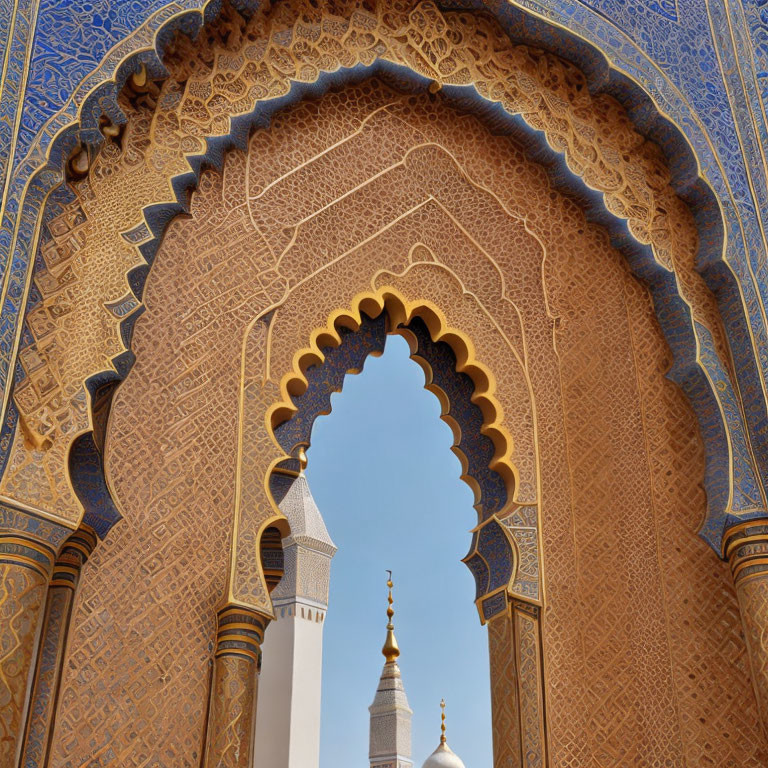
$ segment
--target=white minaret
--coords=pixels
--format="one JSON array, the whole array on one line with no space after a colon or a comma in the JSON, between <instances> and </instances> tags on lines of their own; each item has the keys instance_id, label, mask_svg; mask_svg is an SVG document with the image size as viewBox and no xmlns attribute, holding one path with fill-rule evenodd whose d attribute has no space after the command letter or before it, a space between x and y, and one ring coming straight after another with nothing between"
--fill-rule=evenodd
<instances>
[{"instance_id":1,"label":"white minaret","mask_svg":"<svg viewBox=\"0 0 768 768\"><path fill-rule=\"evenodd\" d=\"M327 612L331 560L336 550L310 491L302 468L279 505L290 525L291 535L283 539L284 575L271 594L276 619L268 626L262 648L262 666L258 688L254 758L260 768L315 768L319 767L323 623Z\"/></svg>"},{"instance_id":2,"label":"white minaret","mask_svg":"<svg viewBox=\"0 0 768 768\"><path fill-rule=\"evenodd\" d=\"M370 716L370 743L369 752L370 768L412 768L411 751L411 721L412 711L409 706L397 661L400 651L395 638L392 620L394 614L392 592L393 583L390 575L387 585L389 589L387 614L388 619L386 640L382 652L386 660L374 700L369 708Z\"/></svg>"}]
</instances>

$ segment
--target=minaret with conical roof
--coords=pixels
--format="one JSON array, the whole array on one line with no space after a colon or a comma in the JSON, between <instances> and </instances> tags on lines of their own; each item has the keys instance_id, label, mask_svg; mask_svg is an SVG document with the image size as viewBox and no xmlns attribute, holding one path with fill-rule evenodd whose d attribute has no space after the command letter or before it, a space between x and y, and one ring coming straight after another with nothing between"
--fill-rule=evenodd
<instances>
[{"instance_id":1,"label":"minaret with conical roof","mask_svg":"<svg viewBox=\"0 0 768 768\"><path fill-rule=\"evenodd\" d=\"M291 532L282 542L284 559L284 575L271 594L276 618L268 627L262 649L262 668L260 676L255 731L255 763L268 768L317 768L319 764L323 628L328 604L331 560L336 551L310 490L304 472L307 457L302 449L299 455L300 473L288 473L273 480L283 495L279 507L288 520Z\"/></svg>"},{"instance_id":2,"label":"minaret with conical roof","mask_svg":"<svg viewBox=\"0 0 768 768\"><path fill-rule=\"evenodd\" d=\"M369 752L370 768L411 768L413 764L411 758L411 723L412 711L409 706L397 660L400 652L394 633L393 617L394 615L392 594L393 582L389 571L388 587L387 634L382 653L386 659L374 701L369 708L370 716L370 745Z\"/></svg>"}]
</instances>

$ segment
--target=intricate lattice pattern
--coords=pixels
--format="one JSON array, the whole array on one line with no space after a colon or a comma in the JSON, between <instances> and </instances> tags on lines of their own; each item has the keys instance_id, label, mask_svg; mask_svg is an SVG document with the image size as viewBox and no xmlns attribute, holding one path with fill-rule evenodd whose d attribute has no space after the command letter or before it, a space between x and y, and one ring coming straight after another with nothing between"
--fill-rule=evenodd
<instances>
[{"instance_id":1,"label":"intricate lattice pattern","mask_svg":"<svg viewBox=\"0 0 768 768\"><path fill-rule=\"evenodd\" d=\"M592 96L581 71L550 53L511 43L490 16L465 12L441 12L433 2L402 1L371 4L358 0L319 5L301 0L287 0L264 8L247 21L230 8L223 11L221 20L193 43L180 36L167 57L172 76L158 89L150 83L126 109L130 121L121 145L109 142L78 189L78 203L49 224L50 236L41 250L44 266L35 279L43 299L28 318L35 342L20 355L28 378L16 386L16 401L23 416L1 489L11 497L44 507L76 522L81 509L66 479L66 457L74 437L90 427L89 399L82 382L111 369L125 348L119 327L139 304L126 283L125 274L144 262L134 247L153 236L143 220L144 210L174 199L168 180L189 172L187 156L204 153L206 137L228 134L232 117L249 114L257 103L286 96L292 81L315 82L322 73L385 59L445 85L474 85L479 93L544 132L551 147L564 153L569 167L591 187L603 191L607 209L626 219L638 242L651 244L659 262L674 271L698 321L710 329L721 352L725 352L716 304L692 266L697 246L691 214L669 186L669 172L657 146L644 140L635 130L622 107L606 95Z\"/></svg>"},{"instance_id":2,"label":"intricate lattice pattern","mask_svg":"<svg viewBox=\"0 0 768 768\"><path fill-rule=\"evenodd\" d=\"M98 757L102 765L139 766L162 751L177 765L194 765L200 756L215 605L224 593L233 496L239 396L247 419L241 503L258 509L269 463L279 452L258 416L282 399L281 382L294 368L293 356L336 309L351 307L357 293L393 287L406 301L434 303L450 325L464 332L496 375L496 395L515 443L518 501L525 512L540 504L546 604L542 627L550 756L554 766L762 766L766 761L729 575L694 534L704 512L702 448L682 394L662 378L669 353L653 320L647 294L632 278L603 232L587 223L580 208L552 189L542 168L529 162L514 143L451 111L438 98L403 96L373 80L290 110L252 138L247 153L229 153L222 174L205 172L187 217L170 225L146 289L147 312L136 327L137 365L116 397L109 437L108 466L126 518L84 568L81 593L75 609L51 764L55 768L78 766ZM258 575L244 568L243 593L264 600ZM242 392L239 377L243 348L246 364ZM255 546L256 527L243 538ZM536 531L536 514L524 518Z\"/></svg>"}]
</instances>

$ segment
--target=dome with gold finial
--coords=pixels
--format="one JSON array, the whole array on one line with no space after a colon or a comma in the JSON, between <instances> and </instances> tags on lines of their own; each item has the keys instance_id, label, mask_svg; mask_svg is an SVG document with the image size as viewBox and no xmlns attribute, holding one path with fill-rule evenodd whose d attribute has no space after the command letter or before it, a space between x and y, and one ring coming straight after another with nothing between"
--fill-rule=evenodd
<instances>
[{"instance_id":1,"label":"dome with gold finial","mask_svg":"<svg viewBox=\"0 0 768 768\"><path fill-rule=\"evenodd\" d=\"M445 732L446 732L445 719L445 700L441 701L441 734L440 743L436 750L430 755L424 763L422 768L465 768L463 761L448 747Z\"/></svg>"}]
</instances>

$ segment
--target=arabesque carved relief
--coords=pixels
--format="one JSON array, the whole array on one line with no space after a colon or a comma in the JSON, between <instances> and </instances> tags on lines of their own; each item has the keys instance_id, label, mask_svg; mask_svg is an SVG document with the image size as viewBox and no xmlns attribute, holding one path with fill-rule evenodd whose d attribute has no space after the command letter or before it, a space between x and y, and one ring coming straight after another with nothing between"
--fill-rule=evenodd
<instances>
[{"instance_id":1,"label":"arabesque carved relief","mask_svg":"<svg viewBox=\"0 0 768 768\"><path fill-rule=\"evenodd\" d=\"M626 220L637 242L651 246L657 268L673 273L694 320L714 338L715 355L685 364L727 366L728 357L715 303L693 266L697 245L693 216L671 189L669 171L659 149L635 131L623 107L605 95L592 96L581 71L549 52L510 43L490 15L440 10L432 1L368 4L351 0L321 9L301 0L288 0L265 6L247 20L230 7L193 42L179 34L165 60L171 76L157 84L144 72L134 75L120 101L128 119L123 131L106 124L107 142L94 159L82 153L73 159L73 174L87 173L73 185L78 200L48 225L50 236L40 250L43 264L34 280L42 298L27 318L33 341L19 356L27 378L17 384L15 398L21 415L12 452L0 489L8 498L51 511L74 527L83 511L67 476L66 458L75 437L93 426L87 382L124 373L126 342L121 329L132 326L141 304L134 289L142 283L145 260L140 248L148 246L165 221L163 211L174 211L181 186L191 181L191 159L206 152L206 137L241 135L254 107L287 96L292 83L314 83L324 73L385 60L442 85L472 85L483 98L494 101L543 132L549 144L564 155L569 168L590 187L602 191L607 209ZM746 450L727 376L719 375L724 387L710 390L704 399L725 398L719 409L707 404L708 418L731 423L730 451ZM748 489L732 501L734 508L753 508L760 495L745 462L740 481ZM730 502L730 458L726 456L718 498Z\"/></svg>"},{"instance_id":2,"label":"arabesque carved relief","mask_svg":"<svg viewBox=\"0 0 768 768\"><path fill-rule=\"evenodd\" d=\"M244 149L225 154L222 171L205 171L185 215L168 226L143 297L147 312L136 323L136 365L116 394L107 437L107 475L125 517L85 565L74 610L51 752L51 768L74 768L97 758L105 765L140 766L161 748L180 766L197 766L201 760L216 612L233 583L238 597L267 606L265 585L253 568L232 580L229 559L234 512L239 502L264 517L269 465L283 455L266 418L244 433L242 458L238 453L240 413L265 414L285 400L280 384L300 366L296 355L311 347L312 335L366 293L400 295L403 305L434 305L472 344L473 354L492 374L517 476L514 499L535 516L514 522L541 541L538 560L518 564L542 585L541 644L544 665L520 658L529 743L533 743L535 690L529 670L543 678L548 756L551 766L731 765L758 768L768 761L746 667L746 652L727 564L718 562L695 533L705 514L704 452L690 408L680 390L663 376L671 357L654 317L648 290L637 282L602 228L588 222L581 207L553 187L546 173L517 143L448 106L439 94L408 95L374 79L283 110ZM243 558L258 536L258 518L239 543ZM152 154L128 125L122 144ZM528 651L537 645L532 621L525 625ZM113 173L127 187L120 160ZM692 221L683 238L695 243ZM509 681L515 675L494 664Z\"/></svg>"}]
</instances>

